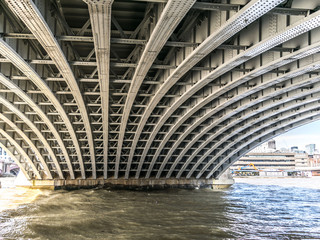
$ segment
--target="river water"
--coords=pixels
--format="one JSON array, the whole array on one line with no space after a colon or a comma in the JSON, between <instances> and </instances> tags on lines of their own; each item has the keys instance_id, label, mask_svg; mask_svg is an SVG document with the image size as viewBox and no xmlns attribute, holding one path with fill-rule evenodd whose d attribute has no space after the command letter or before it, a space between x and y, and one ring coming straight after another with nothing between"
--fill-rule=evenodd
<instances>
[{"instance_id":1,"label":"river water","mask_svg":"<svg viewBox=\"0 0 320 240\"><path fill-rule=\"evenodd\" d=\"M252 239L320 239L320 177L304 179L236 179L237 183L227 190L182 190L142 191L120 191L101 189L66 191L18 192L15 196L6 194L9 190L2 189L1 196L3 200L5 195L12 201L19 200L17 205L9 205L2 201L2 210L0 207L0 239L128 239ZM22 204L22 197L31 195L39 195L35 201Z\"/></svg>"}]
</instances>

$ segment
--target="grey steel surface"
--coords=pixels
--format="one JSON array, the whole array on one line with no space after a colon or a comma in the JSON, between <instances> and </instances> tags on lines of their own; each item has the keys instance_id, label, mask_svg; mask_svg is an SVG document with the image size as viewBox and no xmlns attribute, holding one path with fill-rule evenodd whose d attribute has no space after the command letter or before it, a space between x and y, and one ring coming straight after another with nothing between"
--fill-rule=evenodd
<instances>
[{"instance_id":1,"label":"grey steel surface","mask_svg":"<svg viewBox=\"0 0 320 240\"><path fill-rule=\"evenodd\" d=\"M265 141L296 127L319 119L320 83L320 18L320 1L250 0L231 0L227 2L218 0L43 0L0 0L0 144L17 163L29 179L164 178L217 178L233 163L244 154Z\"/></svg>"}]
</instances>

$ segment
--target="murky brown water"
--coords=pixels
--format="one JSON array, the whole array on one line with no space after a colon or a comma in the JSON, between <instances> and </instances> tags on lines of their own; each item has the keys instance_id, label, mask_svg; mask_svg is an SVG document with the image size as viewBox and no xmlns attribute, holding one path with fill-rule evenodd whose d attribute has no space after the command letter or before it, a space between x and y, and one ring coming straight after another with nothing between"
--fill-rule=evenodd
<instances>
[{"instance_id":1,"label":"murky brown water","mask_svg":"<svg viewBox=\"0 0 320 240\"><path fill-rule=\"evenodd\" d=\"M282 239L320 239L320 178L312 179L241 179L230 189L221 191L203 190L172 190L143 192L139 191L111 191L103 189L67 191L43 191L37 200L31 203L20 205L16 209L2 210L0 214L0 239L122 239Z\"/></svg>"}]
</instances>

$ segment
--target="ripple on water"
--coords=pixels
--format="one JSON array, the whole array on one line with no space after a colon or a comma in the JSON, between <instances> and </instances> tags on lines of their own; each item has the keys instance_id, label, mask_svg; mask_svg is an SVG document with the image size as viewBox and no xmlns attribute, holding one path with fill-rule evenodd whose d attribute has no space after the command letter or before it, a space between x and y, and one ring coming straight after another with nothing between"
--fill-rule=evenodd
<instances>
[{"instance_id":1,"label":"ripple on water","mask_svg":"<svg viewBox=\"0 0 320 240\"><path fill-rule=\"evenodd\" d=\"M273 181L271 185L267 182L259 184L246 181L245 183L237 183L230 189L223 191L193 190L170 190L145 192L141 191L113 191L101 189L97 190L86 190L45 192L33 203L23 205L19 208L0 212L0 238L17 239L134 239L291 239L320 239L320 191L315 188L307 188L290 186Z\"/></svg>"}]
</instances>

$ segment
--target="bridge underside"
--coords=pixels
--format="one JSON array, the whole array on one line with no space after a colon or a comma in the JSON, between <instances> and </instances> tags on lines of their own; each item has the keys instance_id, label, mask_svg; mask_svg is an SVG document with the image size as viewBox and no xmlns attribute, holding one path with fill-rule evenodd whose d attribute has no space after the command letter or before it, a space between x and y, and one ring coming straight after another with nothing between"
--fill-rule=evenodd
<instances>
[{"instance_id":1,"label":"bridge underside","mask_svg":"<svg viewBox=\"0 0 320 240\"><path fill-rule=\"evenodd\" d=\"M239 158L258 145L291 129L316 120L320 119L320 28L320 1L273 0L105 0L1 0L0 5L0 145L16 162L29 180L88 180L137 181L144 179L176 179L180 181L218 178Z\"/></svg>"}]
</instances>

